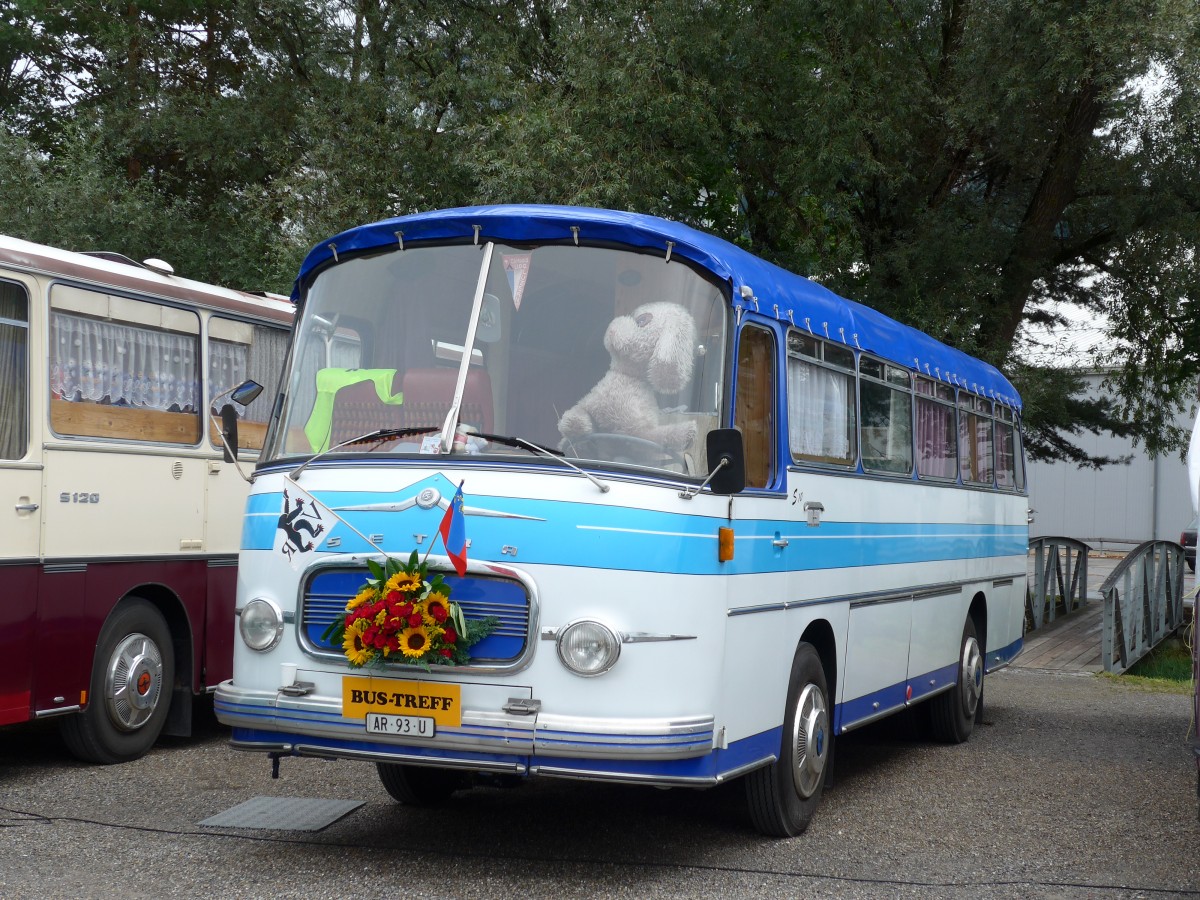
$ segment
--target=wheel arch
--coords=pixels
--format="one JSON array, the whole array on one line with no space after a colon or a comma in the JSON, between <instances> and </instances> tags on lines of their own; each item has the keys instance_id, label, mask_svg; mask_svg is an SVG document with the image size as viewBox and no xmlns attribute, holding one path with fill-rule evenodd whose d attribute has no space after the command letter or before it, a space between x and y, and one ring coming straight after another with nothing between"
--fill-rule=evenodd
<instances>
[{"instance_id":1,"label":"wheel arch","mask_svg":"<svg viewBox=\"0 0 1200 900\"><path fill-rule=\"evenodd\" d=\"M826 681L827 690L831 705L837 694L837 647L835 635L831 624L823 619L818 619L809 624L804 631L800 640L813 646L820 658Z\"/></svg>"},{"instance_id":2,"label":"wheel arch","mask_svg":"<svg viewBox=\"0 0 1200 900\"><path fill-rule=\"evenodd\" d=\"M968 617L974 621L977 639L982 649L987 650L987 603L986 598L982 591L978 591L972 599L968 611Z\"/></svg>"},{"instance_id":3,"label":"wheel arch","mask_svg":"<svg viewBox=\"0 0 1200 900\"><path fill-rule=\"evenodd\" d=\"M182 600L174 590L160 583L149 582L130 588L110 612L110 616L127 600L139 598L153 605L164 618L170 632L174 662L174 682L171 686L170 705L163 733L174 736L191 736L192 700L196 685L193 629Z\"/></svg>"}]
</instances>

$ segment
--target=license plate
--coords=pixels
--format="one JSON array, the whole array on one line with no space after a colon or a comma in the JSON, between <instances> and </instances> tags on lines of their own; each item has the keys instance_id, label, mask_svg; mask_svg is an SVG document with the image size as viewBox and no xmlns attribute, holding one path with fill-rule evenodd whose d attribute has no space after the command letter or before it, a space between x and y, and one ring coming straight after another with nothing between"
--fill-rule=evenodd
<instances>
[{"instance_id":1,"label":"license plate","mask_svg":"<svg viewBox=\"0 0 1200 900\"><path fill-rule=\"evenodd\" d=\"M402 715L393 715L370 713L365 718L366 731L371 734L392 735L396 736L430 738L434 736L436 728L435 719L428 717L421 717Z\"/></svg>"},{"instance_id":2,"label":"license plate","mask_svg":"<svg viewBox=\"0 0 1200 900\"><path fill-rule=\"evenodd\" d=\"M439 727L458 727L461 723L461 685L435 682L423 682L377 677L344 676L343 681L343 701L342 714L344 718L363 721L371 715L430 720ZM368 720L367 729L372 730Z\"/></svg>"}]
</instances>

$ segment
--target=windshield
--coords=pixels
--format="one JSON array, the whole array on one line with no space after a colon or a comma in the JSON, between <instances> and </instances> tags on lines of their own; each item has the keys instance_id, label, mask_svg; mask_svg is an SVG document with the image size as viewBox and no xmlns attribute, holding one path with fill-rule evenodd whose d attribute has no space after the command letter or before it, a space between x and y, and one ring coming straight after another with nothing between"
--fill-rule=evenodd
<instances>
[{"instance_id":1,"label":"windshield","mask_svg":"<svg viewBox=\"0 0 1200 900\"><path fill-rule=\"evenodd\" d=\"M340 452L525 454L529 451L474 435L514 436L576 459L661 469L696 477L706 472L705 437L720 422L727 311L720 289L686 265L650 255L597 247L545 246L532 249L490 244L413 248L344 261L319 274L309 291L298 328L283 412L266 453L267 458L310 456L318 452ZM478 314L454 433L440 434L452 404L476 306ZM432 429L427 433L409 433L381 443L336 445L379 429Z\"/></svg>"}]
</instances>

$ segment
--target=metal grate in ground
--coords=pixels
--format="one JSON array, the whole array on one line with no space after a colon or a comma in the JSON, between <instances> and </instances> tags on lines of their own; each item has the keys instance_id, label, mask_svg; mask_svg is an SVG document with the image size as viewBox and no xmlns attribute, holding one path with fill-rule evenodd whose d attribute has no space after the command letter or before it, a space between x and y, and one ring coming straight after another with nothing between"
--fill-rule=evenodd
<instances>
[{"instance_id":1,"label":"metal grate in ground","mask_svg":"<svg viewBox=\"0 0 1200 900\"><path fill-rule=\"evenodd\" d=\"M312 831L319 831L361 806L364 801L259 796L199 822L200 826Z\"/></svg>"}]
</instances>

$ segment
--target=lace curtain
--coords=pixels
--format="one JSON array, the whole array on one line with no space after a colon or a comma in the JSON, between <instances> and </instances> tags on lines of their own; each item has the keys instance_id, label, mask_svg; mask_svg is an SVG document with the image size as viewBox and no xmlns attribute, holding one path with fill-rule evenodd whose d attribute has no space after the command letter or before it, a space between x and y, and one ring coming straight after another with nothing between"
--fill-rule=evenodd
<instances>
[{"instance_id":1,"label":"lace curtain","mask_svg":"<svg viewBox=\"0 0 1200 900\"><path fill-rule=\"evenodd\" d=\"M214 339L209 340L209 399L249 379L264 386L264 395L247 408L246 421L266 422L270 414L287 348L289 333L281 329L253 326L252 345Z\"/></svg>"},{"instance_id":2,"label":"lace curtain","mask_svg":"<svg viewBox=\"0 0 1200 900\"><path fill-rule=\"evenodd\" d=\"M849 407L855 401L850 376L792 358L788 362L789 418L789 439L793 455L818 458L828 461L851 460L854 451L853 416Z\"/></svg>"},{"instance_id":3,"label":"lace curtain","mask_svg":"<svg viewBox=\"0 0 1200 900\"><path fill-rule=\"evenodd\" d=\"M147 329L124 323L95 320L55 311L51 317L50 352L50 385L53 395L63 399L180 412L193 412L198 408L200 391L197 340L196 336Z\"/></svg>"}]
</instances>

